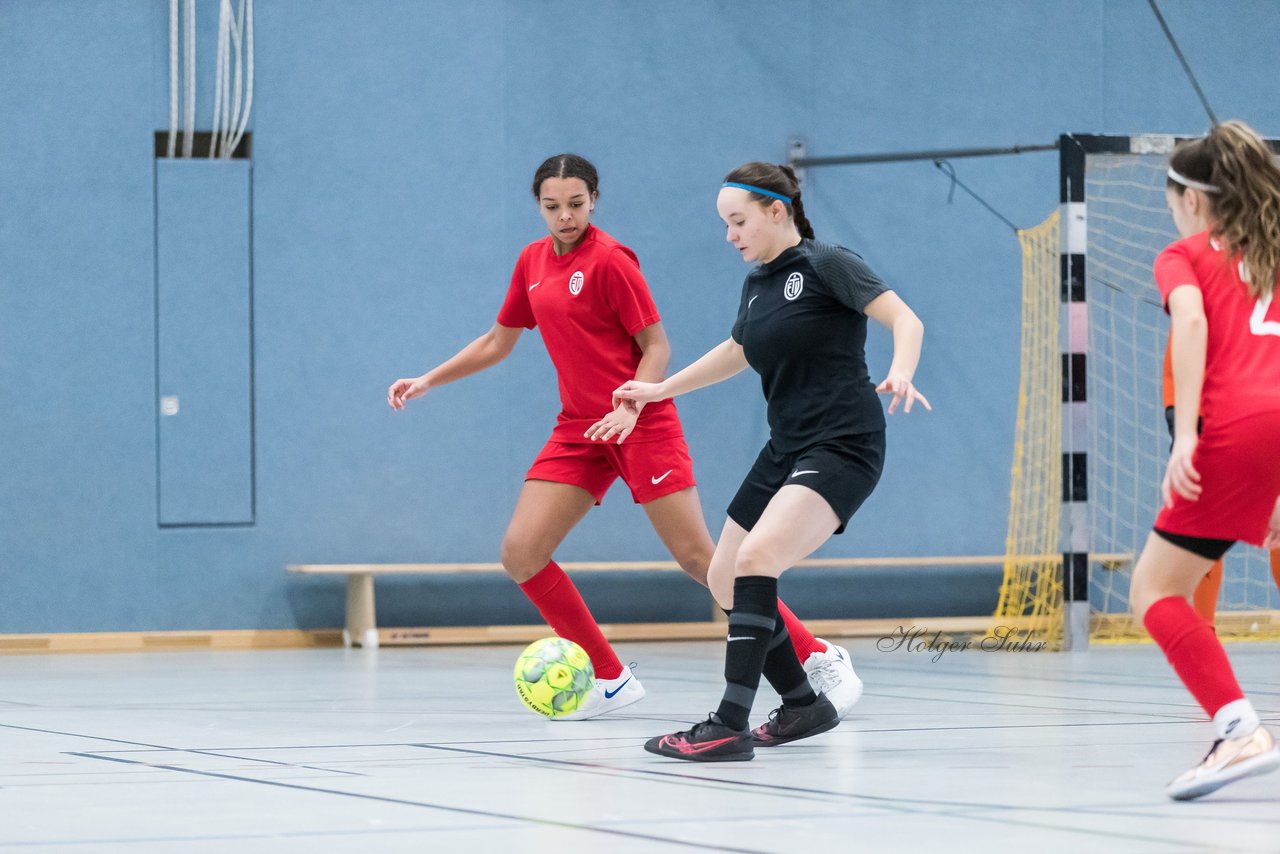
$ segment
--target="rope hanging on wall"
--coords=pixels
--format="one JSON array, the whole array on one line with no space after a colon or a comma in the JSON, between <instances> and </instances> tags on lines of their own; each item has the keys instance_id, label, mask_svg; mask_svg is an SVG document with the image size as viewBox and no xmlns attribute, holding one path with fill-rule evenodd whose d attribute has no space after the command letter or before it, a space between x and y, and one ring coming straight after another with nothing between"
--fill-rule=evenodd
<instances>
[{"instance_id":1,"label":"rope hanging on wall","mask_svg":"<svg viewBox=\"0 0 1280 854\"><path fill-rule=\"evenodd\" d=\"M169 68L170 78L169 95L170 99L169 120L169 130L167 144L167 157L171 158L175 157L179 104L178 75L179 53L178 41L179 19L179 0L170 0L169 57L170 61Z\"/></svg>"},{"instance_id":2,"label":"rope hanging on wall","mask_svg":"<svg viewBox=\"0 0 1280 854\"><path fill-rule=\"evenodd\" d=\"M186 99L185 106L183 151L183 157L190 158L193 152L195 124L196 78L195 0L186 0L185 66Z\"/></svg>"},{"instance_id":3,"label":"rope hanging on wall","mask_svg":"<svg viewBox=\"0 0 1280 854\"><path fill-rule=\"evenodd\" d=\"M207 157L230 159L246 135L253 95L254 67L253 0L239 0L238 12L230 0L220 0L214 76L214 99ZM165 149L167 157L192 157L194 153L197 79L196 74L196 29L195 0L170 0L169 43L169 126ZM180 156L177 142L180 135L182 139ZM179 113L182 113L182 126L179 130Z\"/></svg>"}]
</instances>

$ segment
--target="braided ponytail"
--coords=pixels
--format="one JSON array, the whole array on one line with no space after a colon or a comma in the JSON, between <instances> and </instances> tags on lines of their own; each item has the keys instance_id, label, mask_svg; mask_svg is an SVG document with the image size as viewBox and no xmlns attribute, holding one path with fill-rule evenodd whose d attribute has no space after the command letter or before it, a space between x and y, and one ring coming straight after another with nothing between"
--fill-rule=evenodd
<instances>
[{"instance_id":1,"label":"braided ponytail","mask_svg":"<svg viewBox=\"0 0 1280 854\"><path fill-rule=\"evenodd\" d=\"M790 166L780 164L777 166L796 187L790 207L798 231L802 238L815 239L814 231L804 211L798 179L793 170Z\"/></svg>"}]
</instances>

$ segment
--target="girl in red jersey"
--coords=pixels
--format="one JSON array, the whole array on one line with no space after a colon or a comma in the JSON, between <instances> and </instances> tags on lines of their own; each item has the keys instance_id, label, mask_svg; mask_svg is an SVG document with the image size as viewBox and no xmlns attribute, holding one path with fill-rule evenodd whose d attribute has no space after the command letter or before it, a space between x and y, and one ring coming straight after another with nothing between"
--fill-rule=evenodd
<instances>
[{"instance_id":1,"label":"girl in red jersey","mask_svg":"<svg viewBox=\"0 0 1280 854\"><path fill-rule=\"evenodd\" d=\"M1155 261L1155 277L1171 319L1175 412L1174 441L1162 486L1164 505L1134 569L1130 603L1187 688L1213 720L1217 738L1204 760L1169 783L1166 793L1178 801L1199 797L1238 779L1280 768L1280 751L1242 691L1212 627L1196 614L1188 600L1208 569L1239 539L1265 547L1280 546L1280 456L1275 446L1280 433L1280 302L1273 304L1280 267L1280 174L1266 145L1243 123L1232 121L1216 126L1205 138L1178 145L1170 159L1166 197L1181 239L1167 247ZM1197 415L1203 415L1203 433L1197 434Z\"/></svg>"},{"instance_id":2,"label":"girl in red jersey","mask_svg":"<svg viewBox=\"0 0 1280 854\"><path fill-rule=\"evenodd\" d=\"M795 174L786 166L754 162L730 172L719 193L717 207L731 242L745 261L757 264L747 275L731 337L665 382L631 381L613 392L618 398L655 405L677 395L725 380L750 366L759 374L767 404L770 437L731 503L710 569L710 584L718 602L731 606L725 660L725 691L717 710L688 730L651 738L644 749L663 756L692 761L737 761L753 759L755 748L776 746L831 730L840 719L826 696L810 691L775 606L779 575L841 531L874 488L884 467L885 419L877 393L893 394L889 413L902 403L907 413L915 402L930 406L911 384L921 350L923 326L903 300L885 285L855 252L817 240L805 215ZM887 377L878 385L871 381L863 350L869 317L893 331L894 355ZM749 730L749 716L762 675L779 694L783 703L762 726Z\"/></svg>"},{"instance_id":3,"label":"girl in red jersey","mask_svg":"<svg viewBox=\"0 0 1280 854\"><path fill-rule=\"evenodd\" d=\"M634 252L589 222L598 196L598 175L593 165L579 155L563 154L548 159L536 170L532 190L550 234L526 247L517 261L505 301L492 328L447 361L418 377L398 379L388 389L388 403L396 410L434 388L493 366L510 354L523 329L539 326L558 376L562 410L550 438L528 472L500 551L503 565L557 635L578 643L590 655L597 678L592 692L576 711L559 720L587 719L632 704L644 696L644 688L609 645L571 580L551 558L557 546L620 476L670 552L689 575L704 585L714 547L702 515L689 454L674 405L669 400L652 406L612 405L612 389L630 379L657 380L663 377L671 350ZM847 711L862 692L845 650L816 638L779 601L778 605L796 642L797 652L814 684L836 696L842 711Z\"/></svg>"}]
</instances>

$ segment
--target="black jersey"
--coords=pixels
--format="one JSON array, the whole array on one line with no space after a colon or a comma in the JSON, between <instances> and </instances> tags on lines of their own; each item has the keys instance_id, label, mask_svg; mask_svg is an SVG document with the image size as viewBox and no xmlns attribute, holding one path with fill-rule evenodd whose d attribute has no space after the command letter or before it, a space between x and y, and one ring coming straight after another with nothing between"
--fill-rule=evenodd
<instances>
[{"instance_id":1,"label":"black jersey","mask_svg":"<svg viewBox=\"0 0 1280 854\"><path fill-rule=\"evenodd\" d=\"M796 451L828 438L885 429L883 412L867 367L864 351L867 323L864 307L888 288L856 253L839 246L805 239L770 262L751 270L745 281L738 315L731 337L742 346L749 365L760 374L768 412L772 444L781 452Z\"/></svg>"}]
</instances>

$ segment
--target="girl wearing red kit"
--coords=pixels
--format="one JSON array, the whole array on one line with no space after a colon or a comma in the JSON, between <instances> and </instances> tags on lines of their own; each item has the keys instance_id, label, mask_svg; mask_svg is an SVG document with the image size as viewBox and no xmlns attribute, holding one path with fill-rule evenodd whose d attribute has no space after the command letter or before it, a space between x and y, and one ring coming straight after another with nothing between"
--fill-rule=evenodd
<instances>
[{"instance_id":1,"label":"girl wearing red kit","mask_svg":"<svg viewBox=\"0 0 1280 854\"><path fill-rule=\"evenodd\" d=\"M1135 567L1131 590L1132 606L1185 685L1213 721L1217 738L1202 762L1168 783L1166 794L1177 800L1201 797L1235 780L1280 768L1280 751L1241 689L1211 625L1194 612L1189 600L1206 572L1238 539L1269 548L1280 544L1280 454L1275 450L1280 431L1280 303L1273 303L1280 266L1280 174L1266 145L1245 124L1232 120L1214 128L1206 137L1179 145L1170 158L1166 198L1181 239L1164 250L1155 262L1155 278L1170 316L1175 409L1174 442L1162 487L1164 505ZM1197 416L1203 418L1203 431L1197 434Z\"/></svg>"}]
</instances>

